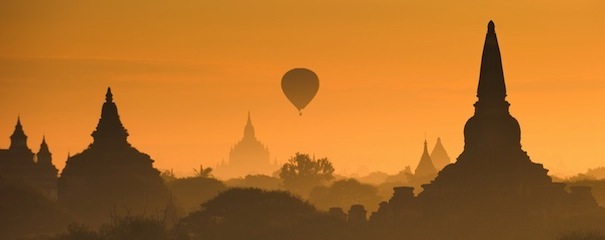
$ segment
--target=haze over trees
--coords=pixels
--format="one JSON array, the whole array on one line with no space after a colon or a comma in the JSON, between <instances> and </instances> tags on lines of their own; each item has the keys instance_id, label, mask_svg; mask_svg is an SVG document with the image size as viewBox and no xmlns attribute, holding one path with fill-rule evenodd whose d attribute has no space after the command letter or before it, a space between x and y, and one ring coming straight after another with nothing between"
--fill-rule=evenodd
<instances>
[{"instance_id":1,"label":"haze over trees","mask_svg":"<svg viewBox=\"0 0 605 240\"><path fill-rule=\"evenodd\" d=\"M344 180L339 180L335 181L329 186L317 186L310 192L309 201L315 205L319 209L326 211L334 207L338 207L344 209L348 209L353 205L360 204L368 207L368 210L373 211L377 209L378 205L383 199L378 194L378 189L372 185L360 183L360 182L354 179L348 179Z\"/></svg>"},{"instance_id":2,"label":"haze over trees","mask_svg":"<svg viewBox=\"0 0 605 240\"><path fill-rule=\"evenodd\" d=\"M333 219L319 212L310 204L287 192L279 191L266 191L258 189L231 189L220 194L215 198L203 204L201 210L197 211L186 217L175 227L179 233L178 238L199 239L233 240L238 239L330 239L325 236L333 233L330 229Z\"/></svg>"},{"instance_id":3,"label":"haze over trees","mask_svg":"<svg viewBox=\"0 0 605 240\"><path fill-rule=\"evenodd\" d=\"M331 162L326 158L315 159L310 157L308 154L297 153L292 157L282 167L279 173L279 175L283 182L285 189L302 196L307 196L313 187L324 184L333 179L334 169Z\"/></svg>"},{"instance_id":4,"label":"haze over trees","mask_svg":"<svg viewBox=\"0 0 605 240\"><path fill-rule=\"evenodd\" d=\"M179 178L166 183L172 194L175 205L180 214L178 215L185 215L200 208L200 204L216 196L221 192L227 190L227 186L222 182L216 179L197 175L198 176Z\"/></svg>"}]
</instances>

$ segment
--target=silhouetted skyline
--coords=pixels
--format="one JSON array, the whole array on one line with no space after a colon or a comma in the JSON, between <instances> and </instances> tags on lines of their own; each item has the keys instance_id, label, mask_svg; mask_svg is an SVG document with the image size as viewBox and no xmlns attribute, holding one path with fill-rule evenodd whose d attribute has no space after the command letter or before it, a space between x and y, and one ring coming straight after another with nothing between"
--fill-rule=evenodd
<instances>
[{"instance_id":1,"label":"silhouetted skyline","mask_svg":"<svg viewBox=\"0 0 605 240\"><path fill-rule=\"evenodd\" d=\"M193 175L192 166L213 166L227 157L235 139L241 138L242 113L252 111L259 138L271 149L272 156L282 162L297 151L331 157L339 174L366 174L377 170L393 174L407 165L414 166L418 158L418 143L427 132L429 146L433 146L436 136L442 137L449 153L462 152L463 136L459 127L473 110L468 104L476 90L477 71L482 33L477 33L491 18L497 21L507 43L502 55L509 90L519 106L513 112L527 130L521 143L553 173L571 175L602 165L605 153L592 151L601 147L601 136L605 136L602 92L605 88L605 59L603 2L594 0L570 3L566 1L511 1L492 3L473 1L431 3L403 1L343 2L286 2L274 0L242 3L197 1L155 2L143 8L136 2L105 1L88 4L58 4L35 0L26 2L14 1L0 3L2 13L0 45L0 110L0 147L7 148L15 119L19 114L30 138L30 147L40 143L44 134L50 142L55 165L61 170L68 152L83 149L90 143L89 129L93 129L97 116L98 92L110 86L121 93L116 96L134 145L153 156L159 169L173 169L177 175ZM321 78L321 89L300 118L280 88L280 81L286 71L299 67L310 68ZM363 153L353 152L350 148L365 148ZM548 137L554 130L561 133L558 137Z\"/></svg>"},{"instance_id":2,"label":"silhouetted skyline","mask_svg":"<svg viewBox=\"0 0 605 240\"><path fill-rule=\"evenodd\" d=\"M268 147L256 137L258 132L249 111L242 136L230 151L229 162L219 168L236 177L229 179L217 179L217 171L200 161L195 164L193 176L177 176L172 169L159 171L154 157L130 141L135 136L148 133L131 133L118 110L119 97L108 87L102 100L99 92L97 104L103 101L99 118L94 120L96 127L91 127L88 147L69 153L59 176L44 134L37 154L30 148L25 128L18 115L8 149L0 149L0 234L0 238L37 240L128 239L187 240L206 239L229 240L244 239L339 239L362 240L422 239L499 240L519 239L546 240L605 239L605 179L597 179L603 168L590 169L586 174L564 179L550 175L540 158L533 156L531 148L521 144L526 132L511 110L524 106L509 94L505 72L503 57L493 21L488 21L475 93L474 111L465 123L458 126L463 131L464 147L452 162L439 136L430 152L426 134L422 149L418 143L415 153L422 152L413 172L410 166L396 169L397 173L374 172L366 176L354 178L337 174L333 157L298 151L288 156L286 161L278 166L271 164ZM361 155L373 153L369 149L378 145L355 145L344 135L334 142L325 139L335 133L303 122L304 117L298 116L301 134L283 134L285 143L303 151L309 146L298 145L300 139L312 133L315 140L311 146L335 147L346 146L351 153ZM300 82L282 84L283 91L300 112L317 91L317 77L309 71L301 70L310 78L310 91L299 95L291 90ZM157 109L146 110L140 105L141 114L148 116L167 114ZM165 135L162 146L180 146ZM375 132L392 131L387 126L373 126ZM363 132L363 126L348 129L355 134ZM194 152L200 157L208 157L203 149ZM181 138L197 137L191 130ZM396 142L402 143L412 135L406 135ZM174 130L181 123L173 123L168 131ZM558 136L562 132L554 131L547 137ZM358 116L375 117L364 111ZM159 99L167 99L165 95L153 95ZM341 121L343 126L357 121ZM408 126L415 121L399 123ZM396 164L407 163L400 158ZM187 162L176 160L175 165ZM376 165L381 161L367 161Z\"/></svg>"}]
</instances>

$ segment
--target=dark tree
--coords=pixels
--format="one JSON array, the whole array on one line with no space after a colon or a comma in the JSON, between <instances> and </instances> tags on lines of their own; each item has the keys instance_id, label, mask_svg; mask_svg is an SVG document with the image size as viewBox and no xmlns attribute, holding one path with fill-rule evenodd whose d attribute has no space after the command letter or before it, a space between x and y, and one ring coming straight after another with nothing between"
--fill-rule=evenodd
<instances>
[{"instance_id":1,"label":"dark tree","mask_svg":"<svg viewBox=\"0 0 605 240\"><path fill-rule=\"evenodd\" d=\"M366 206L371 211L375 210L383 199L377 195L378 191L376 187L368 184L364 184L354 179L349 179L345 180L341 180L335 181L330 187L320 186L316 187L310 192L309 201L322 210L327 210L332 207L339 207L343 209L349 209L352 205L359 204Z\"/></svg>"},{"instance_id":2,"label":"dark tree","mask_svg":"<svg viewBox=\"0 0 605 240\"><path fill-rule=\"evenodd\" d=\"M200 209L201 204L213 198L223 191L227 190L227 187L220 181L214 178L198 177L188 177L186 178L179 178L167 183L168 187L174 196L176 205L180 212L186 214Z\"/></svg>"},{"instance_id":3,"label":"dark tree","mask_svg":"<svg viewBox=\"0 0 605 240\"><path fill-rule=\"evenodd\" d=\"M344 236L345 232L345 222L329 216L316 210L312 205L284 191L268 191L251 188L244 189L234 188L221 193L215 198L203 204L202 209L191 214L176 225L175 230L178 239L188 239L192 240L201 239L228 240L245 239L351 239Z\"/></svg>"},{"instance_id":4,"label":"dark tree","mask_svg":"<svg viewBox=\"0 0 605 240\"><path fill-rule=\"evenodd\" d=\"M200 167L198 171L198 169L194 169L195 175L195 177L208 178L214 177L213 176L212 174L213 168L209 167L208 168L204 168L203 165L200 164Z\"/></svg>"},{"instance_id":5,"label":"dark tree","mask_svg":"<svg viewBox=\"0 0 605 240\"><path fill-rule=\"evenodd\" d=\"M225 184L230 187L251 188L258 188L266 190L279 190L282 183L282 179L265 175L257 174L259 175L248 175L243 178L236 178L225 181Z\"/></svg>"},{"instance_id":6,"label":"dark tree","mask_svg":"<svg viewBox=\"0 0 605 240\"><path fill-rule=\"evenodd\" d=\"M48 199L43 195L34 187L18 181L7 180L0 176L0 239L13 239L28 235L50 233L61 231L69 222L73 220L67 213L54 202Z\"/></svg>"},{"instance_id":7,"label":"dark tree","mask_svg":"<svg viewBox=\"0 0 605 240\"><path fill-rule=\"evenodd\" d=\"M295 193L305 196L308 194L313 187L324 184L333 178L334 169L331 162L327 158L313 159L307 154L297 153L293 157L288 160L288 162L283 165L280 171L279 175L283 182L285 188Z\"/></svg>"}]
</instances>

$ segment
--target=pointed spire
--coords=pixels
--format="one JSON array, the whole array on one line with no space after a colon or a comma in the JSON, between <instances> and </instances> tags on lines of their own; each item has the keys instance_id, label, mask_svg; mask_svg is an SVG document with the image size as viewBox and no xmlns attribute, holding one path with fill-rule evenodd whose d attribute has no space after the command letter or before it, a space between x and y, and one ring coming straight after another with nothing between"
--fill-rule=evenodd
<instances>
[{"instance_id":1,"label":"pointed spire","mask_svg":"<svg viewBox=\"0 0 605 240\"><path fill-rule=\"evenodd\" d=\"M491 101L503 101L506 96L506 89L502 65L501 56L495 30L495 24L491 20L488 25L488 30L486 36L482 57L481 67L477 95L480 101L484 100Z\"/></svg>"},{"instance_id":2,"label":"pointed spire","mask_svg":"<svg viewBox=\"0 0 605 240\"><path fill-rule=\"evenodd\" d=\"M107 92L105 96L106 96L106 102L109 103L113 102L113 95L111 91L111 89L112 88L108 87Z\"/></svg>"},{"instance_id":3,"label":"pointed spire","mask_svg":"<svg viewBox=\"0 0 605 240\"><path fill-rule=\"evenodd\" d=\"M252 124L250 113L250 111L248 111L248 114L247 123L244 130L244 139L251 138L251 139L255 139L255 132L254 128Z\"/></svg>"},{"instance_id":4,"label":"pointed spire","mask_svg":"<svg viewBox=\"0 0 605 240\"><path fill-rule=\"evenodd\" d=\"M41 152L44 148L47 152L48 150L48 146L45 139L45 135L43 135L43 137L40 147Z\"/></svg>"},{"instance_id":5,"label":"pointed spire","mask_svg":"<svg viewBox=\"0 0 605 240\"><path fill-rule=\"evenodd\" d=\"M113 101L113 95L109 86L105 97L106 102L103 104L102 108L101 117L98 124L96 130L92 134L94 139L94 143L98 143L102 145L107 145L105 144L113 145L120 144L124 146L128 145L127 140L128 135L127 131L123 126L120 120L116 104Z\"/></svg>"},{"instance_id":6,"label":"pointed spire","mask_svg":"<svg viewBox=\"0 0 605 240\"><path fill-rule=\"evenodd\" d=\"M27 147L27 137L24 132L22 125L20 121L20 116L18 116L17 122L13 133L10 137L11 140L10 149L21 148L25 147L26 149Z\"/></svg>"},{"instance_id":7,"label":"pointed spire","mask_svg":"<svg viewBox=\"0 0 605 240\"><path fill-rule=\"evenodd\" d=\"M41 164L51 164L52 162L52 155L49 150L49 148L45 140L45 136L43 134L43 138L42 141L40 145L40 148L37 154L36 153L38 163Z\"/></svg>"},{"instance_id":8,"label":"pointed spire","mask_svg":"<svg viewBox=\"0 0 605 240\"><path fill-rule=\"evenodd\" d=\"M443 168L450 163L450 158L447 153L444 147L440 138L439 136L435 145L435 146L432 151L430 156L435 167L439 170Z\"/></svg>"},{"instance_id":9,"label":"pointed spire","mask_svg":"<svg viewBox=\"0 0 605 240\"><path fill-rule=\"evenodd\" d=\"M429 176L436 175L437 171L434 165L428 152L428 145L426 140L425 138L423 152L421 158L417 167L414 174L421 177L424 176Z\"/></svg>"}]
</instances>

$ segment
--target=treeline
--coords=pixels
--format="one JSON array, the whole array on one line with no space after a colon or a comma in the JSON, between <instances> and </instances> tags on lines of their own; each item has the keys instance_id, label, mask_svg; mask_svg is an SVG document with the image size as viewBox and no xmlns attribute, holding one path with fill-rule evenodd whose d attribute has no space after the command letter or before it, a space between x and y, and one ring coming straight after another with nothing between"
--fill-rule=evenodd
<instances>
[{"instance_id":1,"label":"treeline","mask_svg":"<svg viewBox=\"0 0 605 240\"><path fill-rule=\"evenodd\" d=\"M327 217L326 212L333 207L339 207L347 211L353 204L361 204L375 209L389 195L379 196L379 188L370 184L362 183L354 179L341 178L334 175L334 169L331 162L326 158L313 159L307 154L297 153L288 160L274 176L253 175L221 181L213 177L211 168L200 167L194 176L178 178L170 171L165 171L160 174L171 195L171 203L163 209L153 208L146 209L142 212L116 205L102 225L83 222L77 218L77 214L71 213L55 201L46 198L35 190L19 183L4 181L0 176L0 239L30 238L37 239L155 239L147 237L135 238L127 237L129 233L140 232L139 234L163 232L157 237L168 236L179 236L193 220L192 216L202 214L206 210L212 210L212 206L220 206L224 209L242 206L246 204L263 204L251 202L249 198L260 200L267 199L267 206L278 207L308 206L304 212L289 213L286 209L282 209L284 218L292 219L298 216L311 216L316 219L309 224L319 221L337 221ZM241 216L253 215L275 224L276 219L264 212L249 212ZM106 199L103 196L90 196L86 198ZM228 201L233 205L217 204L223 201ZM286 228L276 226L275 231ZM124 238L111 237L122 234ZM215 215L214 220L224 218ZM228 196L239 196L232 199Z\"/></svg>"},{"instance_id":2,"label":"treeline","mask_svg":"<svg viewBox=\"0 0 605 240\"><path fill-rule=\"evenodd\" d=\"M375 210L381 201L388 199L392 194L392 186L406 185L405 181L398 181L377 185L363 183L355 179L336 176L331 162L326 158L314 159L307 154L297 153L272 176L262 175L252 175L220 181L212 176L212 169L201 166L192 177L177 178L171 171L164 171L161 175L174 196L174 200L180 215L186 214L199 209L200 204L207 201L216 196L221 192L231 188L255 188L267 190L276 190L287 191L300 198L308 201L320 210L325 211L333 207L339 207L347 210L351 205L358 204L366 206L371 210Z\"/></svg>"},{"instance_id":3,"label":"treeline","mask_svg":"<svg viewBox=\"0 0 605 240\"><path fill-rule=\"evenodd\" d=\"M253 175L221 181L213 177L211 168L198 167L194 176L178 178L170 171L164 171L161 175L172 196L171 205L163 209L149 209L141 213L119 208L107 213L110 217L105 223L95 226L84 224L76 219L62 207L25 185L0 178L0 239L47 240L91 240L148 239L152 240L241 239L422 239L422 235L411 235L404 231L385 231L385 227L371 222L352 222L347 216L355 205L365 207L369 216L384 201L390 198L395 186L415 185L414 177L409 168L391 176L380 173L374 173L357 179L340 177L334 174L334 168L327 158L314 159L307 154L297 153L288 160L274 176ZM605 201L605 180L583 179L567 180L569 186L577 185L592 186L595 197L602 206ZM600 232L561 232L554 239L605 239Z\"/></svg>"}]
</instances>

